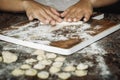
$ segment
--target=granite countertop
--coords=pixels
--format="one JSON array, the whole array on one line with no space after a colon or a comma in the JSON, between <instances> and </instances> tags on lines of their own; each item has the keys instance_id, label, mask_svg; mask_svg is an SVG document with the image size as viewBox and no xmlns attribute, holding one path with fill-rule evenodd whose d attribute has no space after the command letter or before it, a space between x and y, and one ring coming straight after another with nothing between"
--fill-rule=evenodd
<instances>
[{"instance_id":1,"label":"granite countertop","mask_svg":"<svg viewBox=\"0 0 120 80\"><path fill-rule=\"evenodd\" d=\"M120 80L120 30L117 31L102 39L90 45L82 50L79 51L74 54L68 56L64 56L67 58L67 62L69 63L76 62L85 62L89 61L95 64L96 64L88 69L88 75L84 77L74 77L74 76L67 80ZM0 41L0 53L2 53L2 51L10 51L14 52L18 54L20 58L19 59L16 63L9 64L0 63L0 80L40 80L35 77L30 78L26 77L19 77L19 78L7 76L6 73L8 73L17 66L22 64L24 62L25 58L27 58L31 56L32 55L28 54L35 50L33 49L17 45L2 41ZM5 27L13 25L22 21L28 20L25 14L23 13L20 14L0 12L0 29ZM116 22L120 23L120 15L112 14L105 14L105 17ZM55 76L52 76L53 77L49 79L51 80L57 80ZM9 65L11 66L15 65L15 67L10 68ZM109 74L107 74L107 71L111 73ZM106 68L103 67L104 66L106 66ZM102 67L100 65L103 65ZM4 72L4 73L2 72L3 70ZM83 53L85 54L80 54ZM99 59L100 58L102 59Z\"/></svg>"}]
</instances>

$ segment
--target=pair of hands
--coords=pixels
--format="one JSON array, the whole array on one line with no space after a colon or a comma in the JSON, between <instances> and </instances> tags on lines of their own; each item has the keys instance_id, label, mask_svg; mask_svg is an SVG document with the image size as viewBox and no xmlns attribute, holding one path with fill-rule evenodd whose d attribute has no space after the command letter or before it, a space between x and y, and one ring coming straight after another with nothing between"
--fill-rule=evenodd
<instances>
[{"instance_id":1,"label":"pair of hands","mask_svg":"<svg viewBox=\"0 0 120 80\"><path fill-rule=\"evenodd\" d=\"M62 22L63 20L69 22L75 22L81 20L83 17L83 19L85 22L89 20L90 16L92 15L93 9L92 4L87 0L80 0L79 2L74 5L70 7L62 13L60 14L61 13L57 12L57 10L51 7L43 5L43 4L38 3L34 1L24 1L24 8L29 19L30 20L37 19L46 24L49 24L54 25L58 22ZM64 19L60 18L63 17L64 17Z\"/></svg>"}]
</instances>

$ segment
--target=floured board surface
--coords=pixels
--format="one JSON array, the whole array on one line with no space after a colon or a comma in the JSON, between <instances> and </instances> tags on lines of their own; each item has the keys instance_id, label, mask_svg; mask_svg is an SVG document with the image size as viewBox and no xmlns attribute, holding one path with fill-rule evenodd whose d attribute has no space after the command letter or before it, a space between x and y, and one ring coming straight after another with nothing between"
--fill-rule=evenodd
<instances>
[{"instance_id":1,"label":"floured board surface","mask_svg":"<svg viewBox=\"0 0 120 80\"><path fill-rule=\"evenodd\" d=\"M114 22L109 21L109 20L102 19L100 20L92 20L88 23L80 22L82 21L77 22L73 22L69 23L70 22L65 22L59 23L55 26L48 25L42 24L37 21L26 23L21 23L17 25L12 26L4 29L0 31L1 32L0 39L6 41L21 45L37 49L41 49L52 52L59 53L57 54L69 55L83 48L100 39L106 36L119 29L120 29L120 25Z\"/></svg>"}]
</instances>

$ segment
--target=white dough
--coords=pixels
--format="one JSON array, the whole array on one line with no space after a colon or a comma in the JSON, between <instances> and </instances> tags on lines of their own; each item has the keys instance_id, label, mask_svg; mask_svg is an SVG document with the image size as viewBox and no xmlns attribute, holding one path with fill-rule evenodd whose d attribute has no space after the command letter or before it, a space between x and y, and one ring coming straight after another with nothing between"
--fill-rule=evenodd
<instances>
[{"instance_id":1,"label":"white dough","mask_svg":"<svg viewBox=\"0 0 120 80\"><path fill-rule=\"evenodd\" d=\"M73 65L69 65L65 67L64 66L63 71L72 72L70 71L75 71L76 69Z\"/></svg>"},{"instance_id":2,"label":"white dough","mask_svg":"<svg viewBox=\"0 0 120 80\"><path fill-rule=\"evenodd\" d=\"M53 59L57 57L58 56L54 53L47 53L46 55L47 59Z\"/></svg>"},{"instance_id":3,"label":"white dough","mask_svg":"<svg viewBox=\"0 0 120 80\"><path fill-rule=\"evenodd\" d=\"M51 65L52 63L52 61L50 60L45 60L38 62L44 65Z\"/></svg>"},{"instance_id":4,"label":"white dough","mask_svg":"<svg viewBox=\"0 0 120 80\"><path fill-rule=\"evenodd\" d=\"M35 59L29 58L31 59L26 59L25 62L29 64L34 64L32 63L36 62L38 61Z\"/></svg>"},{"instance_id":5,"label":"white dough","mask_svg":"<svg viewBox=\"0 0 120 80\"><path fill-rule=\"evenodd\" d=\"M43 79L47 79L49 77L49 73L46 71L42 71L37 74L38 78Z\"/></svg>"},{"instance_id":6,"label":"white dough","mask_svg":"<svg viewBox=\"0 0 120 80\"><path fill-rule=\"evenodd\" d=\"M46 66L42 64L39 63L33 66L35 67L32 68L36 69L41 70L45 68Z\"/></svg>"},{"instance_id":7,"label":"white dough","mask_svg":"<svg viewBox=\"0 0 120 80\"><path fill-rule=\"evenodd\" d=\"M69 73L62 72L64 73L58 73L58 77L61 79L66 80L71 77L71 74Z\"/></svg>"},{"instance_id":8,"label":"white dough","mask_svg":"<svg viewBox=\"0 0 120 80\"><path fill-rule=\"evenodd\" d=\"M0 61L1 63L3 59L1 58L3 57L0 57Z\"/></svg>"},{"instance_id":9,"label":"white dough","mask_svg":"<svg viewBox=\"0 0 120 80\"><path fill-rule=\"evenodd\" d=\"M60 68L52 66L51 68L50 66L49 72L52 74L54 74L60 71Z\"/></svg>"},{"instance_id":10,"label":"white dough","mask_svg":"<svg viewBox=\"0 0 120 80\"><path fill-rule=\"evenodd\" d=\"M44 55L45 53L45 51L43 50L36 50L35 53L34 51L32 55Z\"/></svg>"},{"instance_id":11,"label":"white dough","mask_svg":"<svg viewBox=\"0 0 120 80\"><path fill-rule=\"evenodd\" d=\"M24 73L24 70L19 69L15 69L11 72L13 76L20 76L24 75L25 71Z\"/></svg>"},{"instance_id":12,"label":"white dough","mask_svg":"<svg viewBox=\"0 0 120 80\"><path fill-rule=\"evenodd\" d=\"M88 65L83 63L80 63L77 67L77 69L82 70L88 69Z\"/></svg>"},{"instance_id":13,"label":"white dough","mask_svg":"<svg viewBox=\"0 0 120 80\"><path fill-rule=\"evenodd\" d=\"M37 58L37 60L41 61L46 58L42 55L38 55Z\"/></svg>"},{"instance_id":14,"label":"white dough","mask_svg":"<svg viewBox=\"0 0 120 80\"><path fill-rule=\"evenodd\" d=\"M18 58L18 56L8 51L4 51L2 52L3 60L4 63L9 63L16 62L16 61Z\"/></svg>"},{"instance_id":15,"label":"white dough","mask_svg":"<svg viewBox=\"0 0 120 80\"><path fill-rule=\"evenodd\" d=\"M76 70L75 73L76 76L82 77L87 75L88 71L86 70Z\"/></svg>"},{"instance_id":16,"label":"white dough","mask_svg":"<svg viewBox=\"0 0 120 80\"><path fill-rule=\"evenodd\" d=\"M25 71L25 75L28 76L35 76L37 74L37 70L33 69L29 69Z\"/></svg>"},{"instance_id":17,"label":"white dough","mask_svg":"<svg viewBox=\"0 0 120 80\"><path fill-rule=\"evenodd\" d=\"M58 57L54 60L56 61L59 61L64 62L66 58L62 56Z\"/></svg>"},{"instance_id":18,"label":"white dough","mask_svg":"<svg viewBox=\"0 0 120 80\"><path fill-rule=\"evenodd\" d=\"M52 64L54 67L58 67L58 68L62 67L63 63L64 62L55 62Z\"/></svg>"},{"instance_id":19,"label":"white dough","mask_svg":"<svg viewBox=\"0 0 120 80\"><path fill-rule=\"evenodd\" d=\"M31 66L27 64L23 64L23 66L22 64L20 68L23 69L30 69L31 67Z\"/></svg>"}]
</instances>

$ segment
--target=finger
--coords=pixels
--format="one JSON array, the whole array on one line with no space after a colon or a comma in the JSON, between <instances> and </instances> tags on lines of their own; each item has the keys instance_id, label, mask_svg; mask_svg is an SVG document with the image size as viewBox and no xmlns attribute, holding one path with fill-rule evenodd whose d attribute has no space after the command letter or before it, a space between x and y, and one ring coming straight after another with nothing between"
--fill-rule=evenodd
<instances>
[{"instance_id":1,"label":"finger","mask_svg":"<svg viewBox=\"0 0 120 80\"><path fill-rule=\"evenodd\" d=\"M66 10L62 13L61 12L61 17L65 17L69 12L71 10L68 9Z\"/></svg>"},{"instance_id":2,"label":"finger","mask_svg":"<svg viewBox=\"0 0 120 80\"><path fill-rule=\"evenodd\" d=\"M56 21L53 20L49 23L54 26L55 24L56 26Z\"/></svg>"},{"instance_id":3,"label":"finger","mask_svg":"<svg viewBox=\"0 0 120 80\"><path fill-rule=\"evenodd\" d=\"M31 14L27 12L26 13L26 14L29 20L32 21L34 19L32 15L33 14Z\"/></svg>"},{"instance_id":4,"label":"finger","mask_svg":"<svg viewBox=\"0 0 120 80\"><path fill-rule=\"evenodd\" d=\"M85 13L84 18L83 20L85 21L83 22L87 22L90 18L91 14L89 13Z\"/></svg>"},{"instance_id":5,"label":"finger","mask_svg":"<svg viewBox=\"0 0 120 80\"><path fill-rule=\"evenodd\" d=\"M55 15L60 16L60 15L57 11L56 9L52 8L50 8L51 10Z\"/></svg>"}]
</instances>

